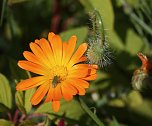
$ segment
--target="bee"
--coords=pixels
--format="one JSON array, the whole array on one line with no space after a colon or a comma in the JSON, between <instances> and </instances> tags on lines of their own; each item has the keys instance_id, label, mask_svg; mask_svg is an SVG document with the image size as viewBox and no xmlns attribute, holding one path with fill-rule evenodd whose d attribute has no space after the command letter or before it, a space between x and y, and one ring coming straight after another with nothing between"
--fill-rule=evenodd
<instances>
[{"instance_id":1,"label":"bee","mask_svg":"<svg viewBox=\"0 0 152 126\"><path fill-rule=\"evenodd\" d=\"M59 78L58 76L54 76L53 80L52 81L52 86L54 89L57 85Z\"/></svg>"}]
</instances>

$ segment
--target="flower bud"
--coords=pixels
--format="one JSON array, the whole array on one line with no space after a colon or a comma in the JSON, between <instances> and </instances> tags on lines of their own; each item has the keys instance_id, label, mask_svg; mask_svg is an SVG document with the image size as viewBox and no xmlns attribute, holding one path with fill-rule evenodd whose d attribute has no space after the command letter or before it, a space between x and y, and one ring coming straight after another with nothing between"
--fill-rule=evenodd
<instances>
[{"instance_id":1,"label":"flower bud","mask_svg":"<svg viewBox=\"0 0 152 126\"><path fill-rule=\"evenodd\" d=\"M142 62L142 65L139 69L135 70L135 71L132 78L132 85L135 90L142 90L148 88L152 88L152 82L151 84L152 80L152 63L149 59L148 60L146 56L141 53L139 53L138 56Z\"/></svg>"},{"instance_id":2,"label":"flower bud","mask_svg":"<svg viewBox=\"0 0 152 126\"><path fill-rule=\"evenodd\" d=\"M112 52L109 46L107 36L104 28L103 21L98 11L96 10L94 10L94 12L90 14L91 19L92 23L92 30L90 36L88 40L89 45L88 49L86 53L86 55L88 59L90 64L96 64L103 67L108 65L112 63L112 61L113 57Z\"/></svg>"}]
</instances>

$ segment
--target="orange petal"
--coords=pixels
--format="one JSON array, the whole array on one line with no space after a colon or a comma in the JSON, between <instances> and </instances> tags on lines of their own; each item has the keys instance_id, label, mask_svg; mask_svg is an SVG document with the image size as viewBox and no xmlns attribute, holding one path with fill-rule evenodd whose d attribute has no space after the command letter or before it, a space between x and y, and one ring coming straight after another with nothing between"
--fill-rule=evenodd
<instances>
[{"instance_id":1,"label":"orange petal","mask_svg":"<svg viewBox=\"0 0 152 126\"><path fill-rule=\"evenodd\" d=\"M54 56L52 51L51 46L47 40L43 38L39 40L39 45L41 48L44 54L48 60L48 61L51 65L55 65L55 63Z\"/></svg>"},{"instance_id":2,"label":"orange petal","mask_svg":"<svg viewBox=\"0 0 152 126\"><path fill-rule=\"evenodd\" d=\"M66 65L69 61L74 51L76 44L77 39L76 36L72 36L69 40L68 45L66 52L67 52L66 55L65 60L64 58L63 64Z\"/></svg>"},{"instance_id":3,"label":"orange petal","mask_svg":"<svg viewBox=\"0 0 152 126\"><path fill-rule=\"evenodd\" d=\"M88 64L77 64L73 66L69 69L70 71L75 70L88 69L88 70L93 68Z\"/></svg>"},{"instance_id":4,"label":"orange petal","mask_svg":"<svg viewBox=\"0 0 152 126\"><path fill-rule=\"evenodd\" d=\"M51 32L48 34L48 38L49 42L52 42L52 39L55 34L52 32Z\"/></svg>"},{"instance_id":5,"label":"orange petal","mask_svg":"<svg viewBox=\"0 0 152 126\"><path fill-rule=\"evenodd\" d=\"M82 78L87 76L88 74L88 69L86 68L81 69L77 70L78 69L74 70L70 70L67 77L70 78Z\"/></svg>"},{"instance_id":6,"label":"orange petal","mask_svg":"<svg viewBox=\"0 0 152 126\"><path fill-rule=\"evenodd\" d=\"M86 61L87 61L87 57L83 56L78 60L77 60L75 64L80 63Z\"/></svg>"},{"instance_id":7,"label":"orange petal","mask_svg":"<svg viewBox=\"0 0 152 126\"><path fill-rule=\"evenodd\" d=\"M62 65L64 65L66 54L67 56L67 49L68 45L67 42L63 42L63 48L62 61Z\"/></svg>"},{"instance_id":8,"label":"orange petal","mask_svg":"<svg viewBox=\"0 0 152 126\"><path fill-rule=\"evenodd\" d=\"M50 86L48 93L46 97L45 102L49 102L52 101L54 96L54 90L56 89L51 87L53 86Z\"/></svg>"},{"instance_id":9,"label":"orange petal","mask_svg":"<svg viewBox=\"0 0 152 126\"><path fill-rule=\"evenodd\" d=\"M47 69L37 64L33 63L29 61L21 60L23 61L19 61L18 64L18 66L22 68L23 69L24 69L37 74L44 75L47 73Z\"/></svg>"},{"instance_id":10,"label":"orange petal","mask_svg":"<svg viewBox=\"0 0 152 126\"><path fill-rule=\"evenodd\" d=\"M47 82L43 84L36 90L36 91L33 95L31 99L31 103L34 105L35 105L39 104L47 92L48 92L49 86L48 82Z\"/></svg>"},{"instance_id":11,"label":"orange petal","mask_svg":"<svg viewBox=\"0 0 152 126\"><path fill-rule=\"evenodd\" d=\"M60 84L56 84L58 85L56 86L54 92L53 101L56 101L57 99L57 101L61 99L62 97L61 88Z\"/></svg>"},{"instance_id":12,"label":"orange petal","mask_svg":"<svg viewBox=\"0 0 152 126\"><path fill-rule=\"evenodd\" d=\"M70 61L67 66L68 66L69 69L71 67L80 59L87 49L87 45L88 44L84 43L80 45L72 57Z\"/></svg>"},{"instance_id":13,"label":"orange petal","mask_svg":"<svg viewBox=\"0 0 152 126\"><path fill-rule=\"evenodd\" d=\"M71 92L71 89L67 84L63 83L61 87L63 96L66 101L70 101L73 97L73 93L75 92Z\"/></svg>"},{"instance_id":14,"label":"orange petal","mask_svg":"<svg viewBox=\"0 0 152 126\"><path fill-rule=\"evenodd\" d=\"M73 99L73 95L68 92L66 92L66 88L65 90L64 86L62 86L62 92L63 96L66 101L71 101L69 100Z\"/></svg>"},{"instance_id":15,"label":"orange petal","mask_svg":"<svg viewBox=\"0 0 152 126\"><path fill-rule=\"evenodd\" d=\"M97 78L97 74L95 74L88 76L81 79L88 80L95 80Z\"/></svg>"},{"instance_id":16,"label":"orange petal","mask_svg":"<svg viewBox=\"0 0 152 126\"><path fill-rule=\"evenodd\" d=\"M17 90L26 90L32 88L33 88L42 84L46 81L46 77L45 79L44 76L37 76L39 77L35 77L28 79L24 80L17 84L16 89Z\"/></svg>"},{"instance_id":17,"label":"orange petal","mask_svg":"<svg viewBox=\"0 0 152 126\"><path fill-rule=\"evenodd\" d=\"M60 101L52 101L52 107L55 112L58 112L60 107Z\"/></svg>"},{"instance_id":18,"label":"orange petal","mask_svg":"<svg viewBox=\"0 0 152 126\"><path fill-rule=\"evenodd\" d=\"M98 69L98 65L92 64L94 65L90 65L95 69Z\"/></svg>"},{"instance_id":19,"label":"orange petal","mask_svg":"<svg viewBox=\"0 0 152 126\"><path fill-rule=\"evenodd\" d=\"M63 87L66 87L67 91L71 93L69 94L76 95L78 93L76 88L72 85L72 82L68 79L67 79L61 84L65 86Z\"/></svg>"},{"instance_id":20,"label":"orange petal","mask_svg":"<svg viewBox=\"0 0 152 126\"><path fill-rule=\"evenodd\" d=\"M96 74L97 70L96 72L96 69L89 69L88 76L91 75Z\"/></svg>"},{"instance_id":21,"label":"orange petal","mask_svg":"<svg viewBox=\"0 0 152 126\"><path fill-rule=\"evenodd\" d=\"M70 80L71 84L78 90L78 94L81 95L85 95L85 91L86 92L84 88L82 87L84 86L80 86L80 85L76 83L74 79L67 79Z\"/></svg>"},{"instance_id":22,"label":"orange petal","mask_svg":"<svg viewBox=\"0 0 152 126\"><path fill-rule=\"evenodd\" d=\"M70 70L76 69L89 68L89 64L77 64L73 66L72 66Z\"/></svg>"},{"instance_id":23,"label":"orange petal","mask_svg":"<svg viewBox=\"0 0 152 126\"><path fill-rule=\"evenodd\" d=\"M28 51L24 51L23 54L26 59L31 62L44 66L44 65L41 61L41 59L40 61L38 57L37 57L32 53Z\"/></svg>"},{"instance_id":24,"label":"orange petal","mask_svg":"<svg viewBox=\"0 0 152 126\"><path fill-rule=\"evenodd\" d=\"M31 41L30 46L30 47L33 53L40 59L42 63L46 65L48 67L50 67L50 65L46 56L40 47L40 46L37 45L39 44L33 43Z\"/></svg>"},{"instance_id":25,"label":"orange petal","mask_svg":"<svg viewBox=\"0 0 152 126\"><path fill-rule=\"evenodd\" d=\"M84 64L77 64L72 67L73 68L85 68L83 67L90 69L95 68L93 69L97 69L98 66L96 65Z\"/></svg>"},{"instance_id":26,"label":"orange petal","mask_svg":"<svg viewBox=\"0 0 152 126\"><path fill-rule=\"evenodd\" d=\"M75 83L81 87L86 88L90 87L89 86L89 83L86 81L81 79L75 78L74 79Z\"/></svg>"},{"instance_id":27,"label":"orange petal","mask_svg":"<svg viewBox=\"0 0 152 126\"><path fill-rule=\"evenodd\" d=\"M62 41L60 37L61 36L55 35L54 35L50 44L51 44L51 45L55 59L57 65L61 65L62 55Z\"/></svg>"},{"instance_id":28,"label":"orange petal","mask_svg":"<svg viewBox=\"0 0 152 126\"><path fill-rule=\"evenodd\" d=\"M96 69L89 69L88 71L88 75L96 74Z\"/></svg>"}]
</instances>

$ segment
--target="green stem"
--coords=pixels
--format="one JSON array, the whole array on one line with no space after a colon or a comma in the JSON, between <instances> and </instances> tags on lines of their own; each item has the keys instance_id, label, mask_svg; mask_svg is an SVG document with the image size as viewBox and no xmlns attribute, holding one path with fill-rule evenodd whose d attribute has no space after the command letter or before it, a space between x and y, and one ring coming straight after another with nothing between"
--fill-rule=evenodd
<instances>
[{"instance_id":1,"label":"green stem","mask_svg":"<svg viewBox=\"0 0 152 126\"><path fill-rule=\"evenodd\" d=\"M152 29L148 26L139 18L133 13L132 14L131 12L130 17L136 21L142 28L152 36Z\"/></svg>"},{"instance_id":2,"label":"green stem","mask_svg":"<svg viewBox=\"0 0 152 126\"><path fill-rule=\"evenodd\" d=\"M80 104L87 114L95 121L98 126L104 126L104 125L99 119L89 108L81 98L79 97Z\"/></svg>"},{"instance_id":3,"label":"green stem","mask_svg":"<svg viewBox=\"0 0 152 126\"><path fill-rule=\"evenodd\" d=\"M132 19L142 27L143 29L144 30L152 36L152 29L143 21L133 12L131 7L129 6L125 0L121 0L121 1L124 6L124 10L126 14L130 16L131 20Z\"/></svg>"}]
</instances>

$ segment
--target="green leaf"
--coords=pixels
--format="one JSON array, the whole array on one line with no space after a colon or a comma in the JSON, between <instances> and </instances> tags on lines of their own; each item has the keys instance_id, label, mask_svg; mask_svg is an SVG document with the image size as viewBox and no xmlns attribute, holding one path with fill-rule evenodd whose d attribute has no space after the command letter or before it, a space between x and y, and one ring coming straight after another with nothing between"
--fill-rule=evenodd
<instances>
[{"instance_id":1,"label":"green leaf","mask_svg":"<svg viewBox=\"0 0 152 126\"><path fill-rule=\"evenodd\" d=\"M112 4L111 0L90 0L90 1L94 7L94 8L98 10L103 19L104 25L105 25L105 29L109 29L110 31L113 30L114 22L114 16Z\"/></svg>"},{"instance_id":2,"label":"green leaf","mask_svg":"<svg viewBox=\"0 0 152 126\"><path fill-rule=\"evenodd\" d=\"M4 105L5 104L0 103L0 112L8 112L9 110L9 108Z\"/></svg>"},{"instance_id":3,"label":"green leaf","mask_svg":"<svg viewBox=\"0 0 152 126\"><path fill-rule=\"evenodd\" d=\"M80 1L86 9L87 12L93 11L94 9L98 10L103 19L104 25L105 25L105 29L110 29L110 31L113 30L114 24L114 16L112 4L111 0L80 0Z\"/></svg>"},{"instance_id":4,"label":"green leaf","mask_svg":"<svg viewBox=\"0 0 152 126\"><path fill-rule=\"evenodd\" d=\"M11 121L3 120L5 119L0 119L0 126L14 126L14 125Z\"/></svg>"},{"instance_id":5,"label":"green leaf","mask_svg":"<svg viewBox=\"0 0 152 126\"><path fill-rule=\"evenodd\" d=\"M17 61L13 59L9 58L9 65L11 73L11 77L15 80L20 81L21 79L25 79L29 78L30 74L29 72L24 70L18 67L20 66L17 66Z\"/></svg>"},{"instance_id":6,"label":"green leaf","mask_svg":"<svg viewBox=\"0 0 152 126\"><path fill-rule=\"evenodd\" d=\"M7 0L3 0L2 8L1 13L0 22L0 26L1 26L3 22L4 14L6 6L6 4Z\"/></svg>"},{"instance_id":7,"label":"green leaf","mask_svg":"<svg viewBox=\"0 0 152 126\"><path fill-rule=\"evenodd\" d=\"M142 52L148 54L150 54L150 49L147 44L143 42L142 38L137 34L135 32L133 29L128 27L125 31L125 34L119 36L115 31L113 31L111 39L109 43L113 46L113 49L114 47L116 51L117 49L117 62L119 66L123 69L128 70L132 70L136 68L137 68L137 63L136 65L135 61L136 63L137 53ZM123 38L119 37L122 36L123 36Z\"/></svg>"},{"instance_id":8,"label":"green leaf","mask_svg":"<svg viewBox=\"0 0 152 126\"><path fill-rule=\"evenodd\" d=\"M115 47L115 51L116 49L120 50L124 50L125 47L124 46L123 42L120 37L117 33L117 32L113 30L112 33L111 39L110 37L109 40L110 38L109 44L110 42L110 46L111 44L114 49Z\"/></svg>"},{"instance_id":9,"label":"green leaf","mask_svg":"<svg viewBox=\"0 0 152 126\"><path fill-rule=\"evenodd\" d=\"M22 121L19 125L20 126L38 126L36 123L31 120L26 120Z\"/></svg>"},{"instance_id":10,"label":"green leaf","mask_svg":"<svg viewBox=\"0 0 152 126\"><path fill-rule=\"evenodd\" d=\"M135 33L132 29L128 29L126 34L126 38L125 42L126 40L125 49L127 51L132 55L136 55L139 51L143 51L146 52L147 51L148 52L149 51L142 39L141 40L140 36Z\"/></svg>"},{"instance_id":11,"label":"green leaf","mask_svg":"<svg viewBox=\"0 0 152 126\"><path fill-rule=\"evenodd\" d=\"M25 102L23 103L25 103L24 106L27 114L28 113L29 113L32 107L32 105L30 101L31 98L36 89L34 88L30 89L25 92L25 100L24 98Z\"/></svg>"},{"instance_id":12,"label":"green leaf","mask_svg":"<svg viewBox=\"0 0 152 126\"><path fill-rule=\"evenodd\" d=\"M69 119L77 120L77 122L84 113L84 111L81 107L79 103L79 102L74 99L72 100L68 102L64 101L66 100L61 100L61 106L59 112L55 113L52 109L52 104L51 102L42 104L34 113L39 113L43 114L42 113L46 114L47 112L47 114L50 113L49 116L50 119L54 119L56 117L53 115L60 116L65 115L63 116Z\"/></svg>"},{"instance_id":13,"label":"green leaf","mask_svg":"<svg viewBox=\"0 0 152 126\"><path fill-rule=\"evenodd\" d=\"M50 125L49 121L48 116L45 121L45 122L44 126L50 126Z\"/></svg>"},{"instance_id":14,"label":"green leaf","mask_svg":"<svg viewBox=\"0 0 152 126\"><path fill-rule=\"evenodd\" d=\"M15 97L16 103L19 109L22 113L26 114L26 111L24 107L24 95L22 91L18 91L15 93Z\"/></svg>"},{"instance_id":15,"label":"green leaf","mask_svg":"<svg viewBox=\"0 0 152 126\"><path fill-rule=\"evenodd\" d=\"M85 7L86 12L94 11L93 10L93 6L89 0L80 0L81 4Z\"/></svg>"},{"instance_id":16,"label":"green leaf","mask_svg":"<svg viewBox=\"0 0 152 126\"><path fill-rule=\"evenodd\" d=\"M28 1L30 0L8 0L8 5L16 4Z\"/></svg>"},{"instance_id":17,"label":"green leaf","mask_svg":"<svg viewBox=\"0 0 152 126\"><path fill-rule=\"evenodd\" d=\"M131 107L129 106L130 113L129 117L130 117L132 121L136 122L137 125L146 126L150 126L148 125L152 124L152 101L147 99L143 99L145 100L141 103L143 104L139 104L133 107Z\"/></svg>"},{"instance_id":18,"label":"green leaf","mask_svg":"<svg viewBox=\"0 0 152 126\"><path fill-rule=\"evenodd\" d=\"M7 26L8 24L8 30L7 28L8 31L7 32L9 36L9 38L15 40L17 37L18 39L20 35L21 37L22 31L20 26L19 28L19 25L17 21L14 16L13 11L12 12L11 8L7 8L7 22L8 20L7 24L8 22ZM21 50L21 45L20 41L17 41L13 42L13 44L12 49L16 49L17 47L17 50L13 52L11 52L11 55L20 56L18 54Z\"/></svg>"},{"instance_id":19,"label":"green leaf","mask_svg":"<svg viewBox=\"0 0 152 126\"><path fill-rule=\"evenodd\" d=\"M110 100L108 104L109 105L115 107L125 107L125 103L122 99L118 98L116 99Z\"/></svg>"},{"instance_id":20,"label":"green leaf","mask_svg":"<svg viewBox=\"0 0 152 126\"><path fill-rule=\"evenodd\" d=\"M53 112L52 107L52 103L50 102L46 103L44 103L38 107L34 113L48 113L46 112L52 113Z\"/></svg>"},{"instance_id":21,"label":"green leaf","mask_svg":"<svg viewBox=\"0 0 152 126\"><path fill-rule=\"evenodd\" d=\"M70 30L63 32L60 34L63 41L68 41L69 40L71 36L76 35L77 37L77 42L76 47L78 47L81 43L86 42L84 40L86 39L88 31L87 27L81 27L77 28L71 29Z\"/></svg>"},{"instance_id":22,"label":"green leaf","mask_svg":"<svg viewBox=\"0 0 152 126\"><path fill-rule=\"evenodd\" d=\"M113 117L113 121L111 122L109 126L120 126L120 125L116 119L117 118Z\"/></svg>"},{"instance_id":23,"label":"green leaf","mask_svg":"<svg viewBox=\"0 0 152 126\"><path fill-rule=\"evenodd\" d=\"M139 0L126 0L126 1L130 6L134 7L138 7L140 4Z\"/></svg>"},{"instance_id":24,"label":"green leaf","mask_svg":"<svg viewBox=\"0 0 152 126\"><path fill-rule=\"evenodd\" d=\"M11 109L12 105L12 94L11 89L9 83L9 82L5 76L0 73L0 103L4 104L4 105L10 109Z\"/></svg>"},{"instance_id":25,"label":"green leaf","mask_svg":"<svg viewBox=\"0 0 152 126\"><path fill-rule=\"evenodd\" d=\"M142 104L144 103L142 102L144 102L141 94L139 93L141 92L135 91L134 90L132 91L127 95L127 99L126 103L127 103L129 107L136 107Z\"/></svg>"}]
</instances>

